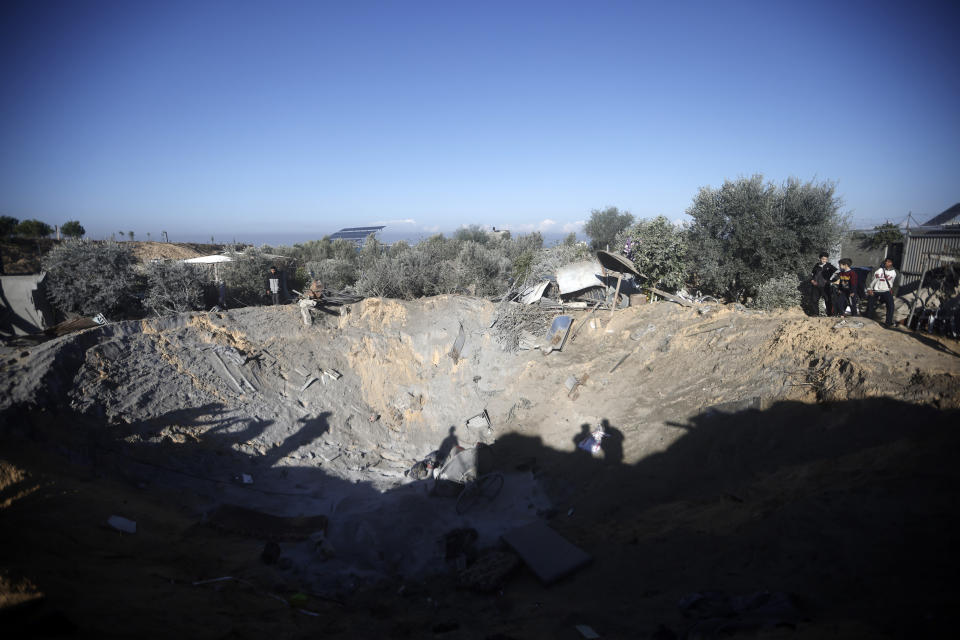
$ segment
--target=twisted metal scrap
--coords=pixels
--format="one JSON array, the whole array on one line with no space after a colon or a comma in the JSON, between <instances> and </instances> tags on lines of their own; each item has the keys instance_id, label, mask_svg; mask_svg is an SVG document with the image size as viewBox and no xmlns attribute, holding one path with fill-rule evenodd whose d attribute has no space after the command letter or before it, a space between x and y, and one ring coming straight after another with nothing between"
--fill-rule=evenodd
<instances>
[{"instance_id":1,"label":"twisted metal scrap","mask_svg":"<svg viewBox=\"0 0 960 640\"><path fill-rule=\"evenodd\" d=\"M508 303L498 308L497 316L492 328L493 337L506 351L516 351L519 347L521 335L526 332L539 336L543 336L555 317L558 315L558 311L543 307L539 305L525 305L517 303Z\"/></svg>"}]
</instances>

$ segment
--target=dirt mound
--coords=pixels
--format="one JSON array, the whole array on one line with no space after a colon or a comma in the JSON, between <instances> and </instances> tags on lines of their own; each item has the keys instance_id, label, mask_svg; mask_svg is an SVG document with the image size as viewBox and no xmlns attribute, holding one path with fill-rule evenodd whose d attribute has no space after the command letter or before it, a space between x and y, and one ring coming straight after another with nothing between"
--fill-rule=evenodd
<instances>
[{"instance_id":1,"label":"dirt mound","mask_svg":"<svg viewBox=\"0 0 960 640\"><path fill-rule=\"evenodd\" d=\"M589 624L609 637L646 637L661 624L681 632L690 626L675 607L683 595L705 589L790 591L805 605L805 635L910 634L895 599L925 610L930 630L949 619L956 562L906 564L912 550L928 560L947 551L959 529L951 502L960 481L953 460L960 393L958 345L864 322L753 312L731 306L655 304L573 318L575 335L560 352L503 351L492 335L496 306L478 299L445 296L412 302L372 299L325 314L307 328L294 306L251 308L106 325L17 352L5 351L0 371L3 461L0 492L5 519L0 548L21 550L0 580L5 594L46 594L48 603L16 618L24 630L56 613L84 631L103 630L99 615L122 609L121 629L141 629L162 617L154 601L211 614L181 624L195 636L248 635L269 618L273 634L310 634L320 613L326 635L419 637L423 628L443 628L450 637L565 635L577 624ZM503 532L541 519L595 557L591 567L546 591L522 570L490 596L458 592L474 558L492 555ZM502 494L465 514L404 471L433 451L453 451L480 446L482 472L496 470L505 478ZM474 529L475 550L444 552L444 533ZM600 423L607 431L598 458L576 447ZM138 521L136 535L122 537L104 525L112 514ZM264 566L258 558L269 539L283 550L278 563ZM243 522L222 527L224 509L243 510ZM62 558L81 559L73 572L62 570ZM469 630L447 619L483 621ZM283 533L289 522L299 523L295 538Z\"/></svg>"},{"instance_id":2,"label":"dirt mound","mask_svg":"<svg viewBox=\"0 0 960 640\"><path fill-rule=\"evenodd\" d=\"M209 247L209 252L206 247L199 249L197 245L176 243L130 241L125 243L129 247L136 259L141 263L159 259L164 260L183 260L219 252L222 248L218 245Z\"/></svg>"}]
</instances>

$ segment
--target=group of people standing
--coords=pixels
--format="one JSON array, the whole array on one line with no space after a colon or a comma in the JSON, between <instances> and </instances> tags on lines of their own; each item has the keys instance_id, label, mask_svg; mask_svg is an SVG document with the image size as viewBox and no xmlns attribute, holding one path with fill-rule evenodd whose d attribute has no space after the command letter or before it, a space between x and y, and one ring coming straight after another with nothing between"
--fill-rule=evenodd
<instances>
[{"instance_id":1,"label":"group of people standing","mask_svg":"<svg viewBox=\"0 0 960 640\"><path fill-rule=\"evenodd\" d=\"M811 282L813 286L813 306L818 309L820 297L824 299L828 316L859 315L859 293L858 273L852 269L852 261L848 258L841 258L838 263L839 269L830 263L828 253L821 252L818 263L813 268ZM890 327L894 325L893 319L894 305L892 293L893 283L897 275L892 259L886 258L882 267L873 272L871 281L866 290L868 301L866 317L872 317L879 301L886 306L885 326Z\"/></svg>"}]
</instances>

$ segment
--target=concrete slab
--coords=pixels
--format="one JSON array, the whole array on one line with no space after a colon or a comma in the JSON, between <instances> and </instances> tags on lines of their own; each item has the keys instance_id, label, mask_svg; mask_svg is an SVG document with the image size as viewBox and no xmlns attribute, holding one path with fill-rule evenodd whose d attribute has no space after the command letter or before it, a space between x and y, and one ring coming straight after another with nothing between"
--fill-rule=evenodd
<instances>
[{"instance_id":1,"label":"concrete slab","mask_svg":"<svg viewBox=\"0 0 960 640\"><path fill-rule=\"evenodd\" d=\"M44 284L45 274L38 275L23 275L3 276L0 280L0 335L8 336L33 334L53 325L53 314L44 292Z\"/></svg>"},{"instance_id":2,"label":"concrete slab","mask_svg":"<svg viewBox=\"0 0 960 640\"><path fill-rule=\"evenodd\" d=\"M550 584L588 564L592 557L583 550L569 542L542 521L537 521L508 532L502 536L505 543L513 549L544 584Z\"/></svg>"}]
</instances>

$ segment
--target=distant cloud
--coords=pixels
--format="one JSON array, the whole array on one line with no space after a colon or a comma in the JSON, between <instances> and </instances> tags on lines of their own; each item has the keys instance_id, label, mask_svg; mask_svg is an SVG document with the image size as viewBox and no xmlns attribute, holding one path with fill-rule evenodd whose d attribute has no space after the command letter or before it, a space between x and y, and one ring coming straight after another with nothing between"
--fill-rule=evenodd
<instances>
[{"instance_id":1,"label":"distant cloud","mask_svg":"<svg viewBox=\"0 0 960 640\"><path fill-rule=\"evenodd\" d=\"M562 227L563 232L568 233L572 232L576 233L581 232L583 227L585 224L585 220L579 220L569 223L565 223Z\"/></svg>"},{"instance_id":2,"label":"distant cloud","mask_svg":"<svg viewBox=\"0 0 960 640\"><path fill-rule=\"evenodd\" d=\"M416 221L413 219L407 218L409 219L398 219L382 221L378 221L373 224L377 225L399 225L404 224L415 225Z\"/></svg>"},{"instance_id":3,"label":"distant cloud","mask_svg":"<svg viewBox=\"0 0 960 640\"><path fill-rule=\"evenodd\" d=\"M440 231L440 227L436 225L432 225L434 226L423 226L422 229L423 231L431 233L437 233Z\"/></svg>"},{"instance_id":4,"label":"distant cloud","mask_svg":"<svg viewBox=\"0 0 960 640\"><path fill-rule=\"evenodd\" d=\"M508 224L503 225L502 229L518 233L531 233L535 231L544 233L550 231L557 223L556 221L549 219L545 219L537 223Z\"/></svg>"}]
</instances>

